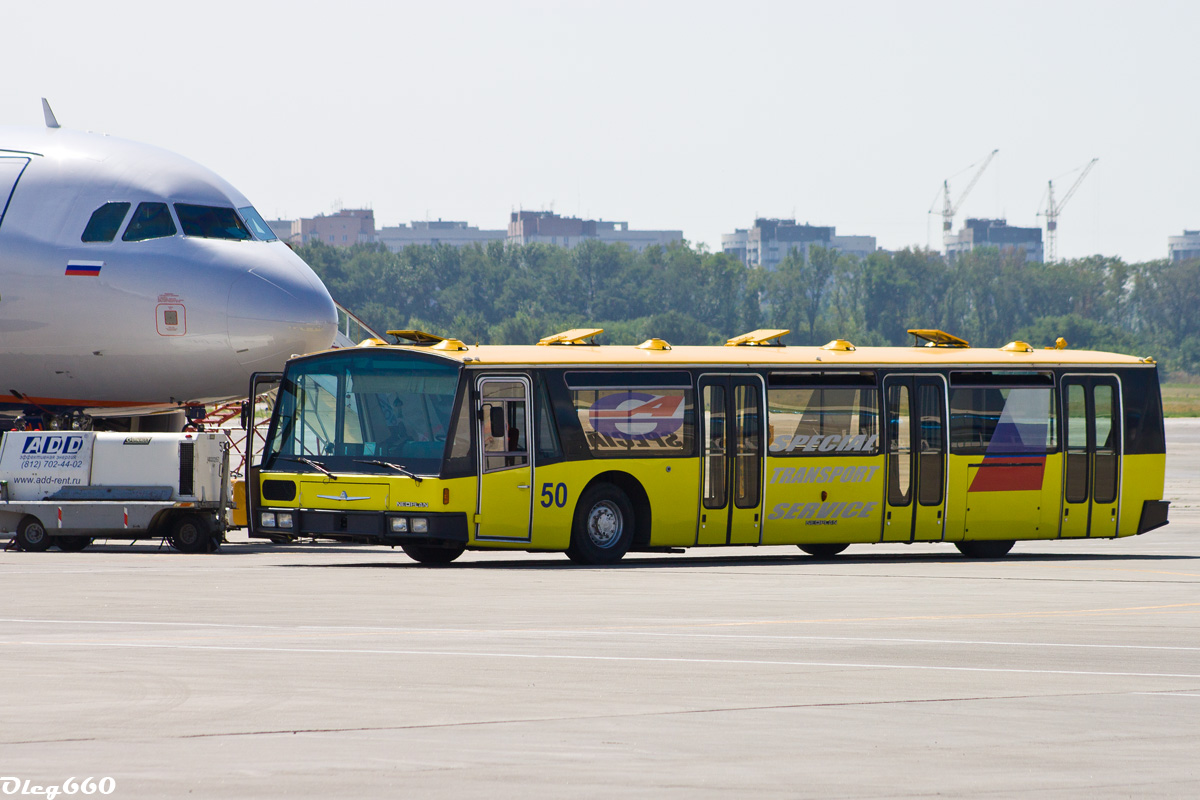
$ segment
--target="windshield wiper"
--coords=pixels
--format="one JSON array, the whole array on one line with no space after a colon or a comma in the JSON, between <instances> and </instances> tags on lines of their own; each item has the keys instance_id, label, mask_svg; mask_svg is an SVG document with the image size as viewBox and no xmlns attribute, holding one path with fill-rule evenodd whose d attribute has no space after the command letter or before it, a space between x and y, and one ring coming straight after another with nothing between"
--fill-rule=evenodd
<instances>
[{"instance_id":1,"label":"windshield wiper","mask_svg":"<svg viewBox=\"0 0 1200 800\"><path fill-rule=\"evenodd\" d=\"M319 463L305 457L287 456L278 456L279 459L288 460L299 462L314 468L332 479L337 480L338 476Z\"/></svg>"},{"instance_id":2,"label":"windshield wiper","mask_svg":"<svg viewBox=\"0 0 1200 800\"><path fill-rule=\"evenodd\" d=\"M355 459L354 462L359 463L375 465L392 469L408 477L412 478L417 485L421 484L422 478L408 470L403 466L380 460L369 460Z\"/></svg>"}]
</instances>

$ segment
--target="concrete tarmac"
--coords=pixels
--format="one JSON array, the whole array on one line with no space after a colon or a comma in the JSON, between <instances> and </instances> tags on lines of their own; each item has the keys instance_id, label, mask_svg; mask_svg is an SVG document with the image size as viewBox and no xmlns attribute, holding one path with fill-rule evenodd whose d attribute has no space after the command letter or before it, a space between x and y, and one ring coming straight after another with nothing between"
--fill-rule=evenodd
<instances>
[{"instance_id":1,"label":"concrete tarmac","mask_svg":"<svg viewBox=\"0 0 1200 800\"><path fill-rule=\"evenodd\" d=\"M0 553L0 797L69 779L112 777L115 797L429 797L442 798L781 797L1200 797L1200 420L1170 420L1167 426L1170 527L1119 541L1019 543L1008 558L972 562L947 545L855 546L835 561L819 562L792 548L697 549L671 556L631 556L614 568L579 568L557 555L467 554L451 568L421 568L397 550L324 544L284 547L234 542L213 556L187 556L149 545L102 544L81 553Z\"/></svg>"}]
</instances>

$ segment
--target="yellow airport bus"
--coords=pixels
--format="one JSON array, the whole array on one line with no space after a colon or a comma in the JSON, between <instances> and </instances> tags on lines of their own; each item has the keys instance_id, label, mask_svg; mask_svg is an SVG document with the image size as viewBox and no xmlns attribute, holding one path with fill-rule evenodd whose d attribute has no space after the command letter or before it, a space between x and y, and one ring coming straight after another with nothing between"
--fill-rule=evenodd
<instances>
[{"instance_id":1,"label":"yellow airport bus","mask_svg":"<svg viewBox=\"0 0 1200 800\"><path fill-rule=\"evenodd\" d=\"M248 470L249 535L278 541L306 537L402 547L410 557L427 564L449 564L465 550L563 551L576 563L613 564L630 551L670 552L692 546L793 545L816 557L832 557L855 543L951 543L969 557L1001 557L1019 540L1111 538L1141 534L1168 523L1164 499L1165 440L1157 369L1153 359L1053 347L1040 350L1022 342L985 350L938 330L910 331L923 346L860 348L840 339L820 347L782 346L780 330L757 330L716 346L673 346L657 338L636 346L597 346L598 328L559 333L531 346L474 346L416 331L392 331L400 345L370 339L359 346L292 358L282 374L255 376L251 397L279 382L260 465Z\"/></svg>"}]
</instances>

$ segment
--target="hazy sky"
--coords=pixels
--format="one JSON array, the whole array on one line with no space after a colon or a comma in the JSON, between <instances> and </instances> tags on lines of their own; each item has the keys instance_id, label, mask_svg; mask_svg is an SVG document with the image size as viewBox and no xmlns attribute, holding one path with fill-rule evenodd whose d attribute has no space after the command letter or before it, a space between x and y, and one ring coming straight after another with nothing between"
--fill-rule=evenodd
<instances>
[{"instance_id":1,"label":"hazy sky","mask_svg":"<svg viewBox=\"0 0 1200 800\"><path fill-rule=\"evenodd\" d=\"M1073 180L1067 173L1098 156L1100 161L1063 212L1059 232L1059 257L1104 253L1134 261L1166 257L1166 237L1200 225L1200 105L1196 100L1200 2L613 2L207 2L203 3L88 1L0 4L0 122L41 124L40 96L47 96L63 126L101 131L166 147L209 166L244 192L267 218L310 216L336 207L373 207L378 226L436 217L502 229L511 210L526 208L630 222L631 227L682 229L686 238L719 249L721 235L765 215L836 227L840 234L871 234L886 248L940 243L940 218L927 214L945 180L999 147L1000 152L957 216L1005 216L1011 225L1038 226L1048 178L1061 196ZM955 197L970 179L967 171L950 184Z\"/></svg>"}]
</instances>

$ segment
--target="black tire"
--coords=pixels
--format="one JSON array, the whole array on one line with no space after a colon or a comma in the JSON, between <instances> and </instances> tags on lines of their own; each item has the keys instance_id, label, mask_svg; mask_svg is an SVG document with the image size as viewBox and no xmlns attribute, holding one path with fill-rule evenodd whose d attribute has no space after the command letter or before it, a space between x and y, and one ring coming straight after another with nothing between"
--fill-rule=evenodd
<instances>
[{"instance_id":1,"label":"black tire","mask_svg":"<svg viewBox=\"0 0 1200 800\"><path fill-rule=\"evenodd\" d=\"M83 550L92 544L94 538L84 535L72 535L68 536L59 536L53 537L53 545L57 546L59 550L66 552L78 552Z\"/></svg>"},{"instance_id":2,"label":"black tire","mask_svg":"<svg viewBox=\"0 0 1200 800\"><path fill-rule=\"evenodd\" d=\"M219 545L218 537L212 530L209 520L198 514L186 514L176 518L171 524L168 536L168 540L172 547L181 552L192 554L210 553L216 550Z\"/></svg>"},{"instance_id":3,"label":"black tire","mask_svg":"<svg viewBox=\"0 0 1200 800\"><path fill-rule=\"evenodd\" d=\"M810 544L801 544L797 546L804 552L818 559L829 559L834 557L841 553L849 547L848 543L814 543Z\"/></svg>"},{"instance_id":4,"label":"black tire","mask_svg":"<svg viewBox=\"0 0 1200 800\"><path fill-rule=\"evenodd\" d=\"M465 544L456 544L438 545L419 543L405 543L400 546L408 556L419 563L432 566L443 566L452 562L460 556L465 550Z\"/></svg>"},{"instance_id":5,"label":"black tire","mask_svg":"<svg viewBox=\"0 0 1200 800\"><path fill-rule=\"evenodd\" d=\"M43 552L49 549L52 543L51 539L40 520L32 516L26 516L21 520L14 539L17 549L26 552Z\"/></svg>"},{"instance_id":6,"label":"black tire","mask_svg":"<svg viewBox=\"0 0 1200 800\"><path fill-rule=\"evenodd\" d=\"M573 521L570 544L565 553L571 560L581 564L594 565L612 564L621 560L632 544L635 527L635 516L632 504L622 490L612 484L596 484L585 490L576 507Z\"/></svg>"},{"instance_id":7,"label":"black tire","mask_svg":"<svg viewBox=\"0 0 1200 800\"><path fill-rule=\"evenodd\" d=\"M954 543L958 550L965 556L969 558L999 558L1005 556L1014 546L1015 540L986 540L982 541L964 541Z\"/></svg>"}]
</instances>

